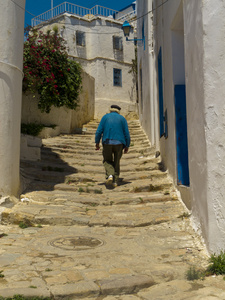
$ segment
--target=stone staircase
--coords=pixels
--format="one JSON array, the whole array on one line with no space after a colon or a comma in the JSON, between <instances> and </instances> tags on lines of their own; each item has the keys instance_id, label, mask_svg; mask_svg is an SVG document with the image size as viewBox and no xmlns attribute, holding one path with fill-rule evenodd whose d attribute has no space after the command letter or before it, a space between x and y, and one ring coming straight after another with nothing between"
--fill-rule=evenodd
<instances>
[{"instance_id":1,"label":"stone staircase","mask_svg":"<svg viewBox=\"0 0 225 300\"><path fill-rule=\"evenodd\" d=\"M105 186L105 176L101 151L95 151L94 135L99 122L92 121L85 125L85 134L63 135L42 140L41 160L37 162L27 161L21 162L21 171L25 188L19 202L12 207L3 209L1 223L7 236L0 238L0 246L3 253L0 262L5 275L4 284L0 286L0 296L11 296L22 293L28 296L50 296L54 299L99 299L116 300L139 299L143 300L168 299L184 299L181 295L194 293L204 285L193 286L186 281L185 273L190 266L203 266L206 260L205 250L189 223L188 213L178 198L177 193L160 160L156 155L140 125L138 120L130 120L128 124L131 136L131 145L128 154L122 156L121 165L120 184L115 188L110 189ZM23 231L17 226L21 223L29 227Z\"/></svg>"},{"instance_id":2,"label":"stone staircase","mask_svg":"<svg viewBox=\"0 0 225 300\"><path fill-rule=\"evenodd\" d=\"M107 189L105 185L105 172L102 163L102 156L101 151L95 151L94 137L98 123L93 121L85 125L85 134L63 135L43 140L43 146L41 152L41 162L25 161L21 162L21 173L28 183L26 188L21 196L22 201L11 209L5 211L2 216L2 222L18 223L24 220L30 224L72 225L79 224L91 226L97 225L112 226L142 226L168 221L171 211L177 211L177 217L181 212L181 206L177 198L172 182L168 179L167 172L163 170L159 157L155 159L155 149L150 144L138 121L134 120L128 122L131 136L131 146L128 154L124 155L121 161L121 180L119 186L114 189ZM146 217L140 220L134 216L130 219L116 217L109 219L100 217L104 210L113 212L115 205L144 204L152 202L152 206L145 207ZM88 207L98 206L98 210L94 216L87 211ZM52 212L57 209L60 204L60 212L56 218ZM84 207L77 208L77 204L84 204ZM169 202L166 208L164 203ZM129 205L125 209L130 210ZM148 214L151 209L151 215Z\"/></svg>"}]
</instances>

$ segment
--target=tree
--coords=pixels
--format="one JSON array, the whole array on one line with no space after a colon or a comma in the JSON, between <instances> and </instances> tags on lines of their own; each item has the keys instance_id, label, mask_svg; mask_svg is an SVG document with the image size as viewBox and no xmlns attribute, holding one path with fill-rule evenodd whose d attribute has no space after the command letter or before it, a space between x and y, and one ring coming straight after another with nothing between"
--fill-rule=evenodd
<instances>
[{"instance_id":1,"label":"tree","mask_svg":"<svg viewBox=\"0 0 225 300\"><path fill-rule=\"evenodd\" d=\"M78 98L81 87L82 80L81 75L81 66L76 62L69 59L63 39L58 34L58 29L55 27L52 34L49 30L46 34L35 29L31 29L29 36L24 45L24 68L23 91L27 91L28 90L34 93L38 92L39 95L38 108L43 112L49 113L52 106L58 107L65 106L71 109L75 109L78 105Z\"/></svg>"}]
</instances>

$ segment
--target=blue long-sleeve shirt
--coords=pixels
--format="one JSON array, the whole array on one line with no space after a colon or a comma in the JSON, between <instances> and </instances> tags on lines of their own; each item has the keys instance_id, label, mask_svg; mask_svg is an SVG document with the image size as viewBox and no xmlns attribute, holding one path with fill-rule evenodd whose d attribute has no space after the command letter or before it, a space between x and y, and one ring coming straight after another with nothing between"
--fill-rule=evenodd
<instances>
[{"instance_id":1,"label":"blue long-sleeve shirt","mask_svg":"<svg viewBox=\"0 0 225 300\"><path fill-rule=\"evenodd\" d=\"M103 116L96 131L95 138L95 143L99 143L102 137L102 141L103 145L107 140L116 140L121 142L124 146L125 147L129 147L130 145L130 136L127 122L125 118L116 112L112 112Z\"/></svg>"}]
</instances>

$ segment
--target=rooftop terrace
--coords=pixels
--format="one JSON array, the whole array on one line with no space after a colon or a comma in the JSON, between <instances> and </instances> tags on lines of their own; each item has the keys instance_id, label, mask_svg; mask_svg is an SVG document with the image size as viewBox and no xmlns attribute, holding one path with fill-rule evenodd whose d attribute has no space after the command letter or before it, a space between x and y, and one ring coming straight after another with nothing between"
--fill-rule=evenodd
<instances>
[{"instance_id":1,"label":"rooftop terrace","mask_svg":"<svg viewBox=\"0 0 225 300\"><path fill-rule=\"evenodd\" d=\"M40 23L48 21L62 14L67 13L73 14L80 17L84 17L86 15L101 16L106 17L110 17L114 19L116 19L116 15L118 14L118 11L97 5L90 9L66 2L63 3L57 6L52 9L45 12L44 13L37 16L32 19L31 24L33 26L39 25Z\"/></svg>"}]
</instances>

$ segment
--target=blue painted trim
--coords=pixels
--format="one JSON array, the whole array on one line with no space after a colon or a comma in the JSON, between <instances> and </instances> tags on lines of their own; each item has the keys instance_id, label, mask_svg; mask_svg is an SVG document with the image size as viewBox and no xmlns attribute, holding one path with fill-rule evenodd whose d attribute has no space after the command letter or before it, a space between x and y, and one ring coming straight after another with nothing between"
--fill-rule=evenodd
<instances>
[{"instance_id":1,"label":"blue painted trim","mask_svg":"<svg viewBox=\"0 0 225 300\"><path fill-rule=\"evenodd\" d=\"M186 90L185 85L175 85L174 90L175 103L176 125L176 129L177 163L177 181L178 185L182 185L189 186L190 182L189 177L189 173L188 150L188 144L187 131L186 108Z\"/></svg>"},{"instance_id":2,"label":"blue painted trim","mask_svg":"<svg viewBox=\"0 0 225 300\"><path fill-rule=\"evenodd\" d=\"M162 67L162 55L161 46L159 51L158 58L158 84L159 102L159 115L160 133L160 137L162 137L163 136L165 132L164 129L164 116L163 109L164 111L163 96L163 84Z\"/></svg>"}]
</instances>

